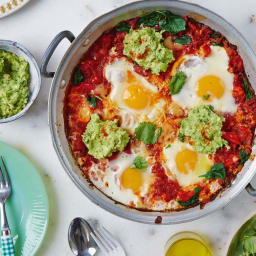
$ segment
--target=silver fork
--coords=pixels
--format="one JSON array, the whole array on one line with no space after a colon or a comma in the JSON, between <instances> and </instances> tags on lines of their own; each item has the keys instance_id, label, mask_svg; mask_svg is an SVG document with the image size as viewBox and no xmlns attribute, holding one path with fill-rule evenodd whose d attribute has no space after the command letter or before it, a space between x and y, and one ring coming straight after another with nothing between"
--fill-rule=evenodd
<instances>
[{"instance_id":1,"label":"silver fork","mask_svg":"<svg viewBox=\"0 0 256 256\"><path fill-rule=\"evenodd\" d=\"M0 165L0 203L1 223L1 242L3 254L1 255L6 256L15 256L15 254L13 240L7 219L5 208L5 203L8 197L10 196L11 192L11 185L6 166L4 162L3 158L1 155L1 160L2 168Z\"/></svg>"},{"instance_id":2,"label":"silver fork","mask_svg":"<svg viewBox=\"0 0 256 256\"><path fill-rule=\"evenodd\" d=\"M126 254L122 246L121 245L111 233L102 226L98 225L95 227L94 227L92 232L90 233L92 237L96 242L103 253L107 256L126 256Z\"/></svg>"}]
</instances>

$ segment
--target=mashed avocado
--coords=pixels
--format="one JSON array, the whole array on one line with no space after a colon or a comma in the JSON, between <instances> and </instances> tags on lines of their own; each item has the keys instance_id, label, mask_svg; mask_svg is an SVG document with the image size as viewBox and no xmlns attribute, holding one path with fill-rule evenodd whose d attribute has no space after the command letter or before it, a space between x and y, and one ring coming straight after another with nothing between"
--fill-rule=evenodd
<instances>
[{"instance_id":1,"label":"mashed avocado","mask_svg":"<svg viewBox=\"0 0 256 256\"><path fill-rule=\"evenodd\" d=\"M158 32L154 29L149 27L145 27L137 30L132 30L126 35L124 41L123 39L124 47L123 54L129 57L135 61L139 65L147 69L151 69L153 74L158 74L162 71L166 71L168 67L168 64L174 60L173 53L172 51L164 47L162 33Z\"/></svg>"},{"instance_id":2,"label":"mashed avocado","mask_svg":"<svg viewBox=\"0 0 256 256\"><path fill-rule=\"evenodd\" d=\"M194 143L194 147L195 151L208 154L214 154L218 148L220 148L224 145L228 145L227 141L222 138L222 134L221 130L222 126L222 122L225 121L225 118L216 114L213 110L212 106L208 105L203 105L196 107L189 111L188 117L183 119L180 124L180 128L178 137L181 139L185 136L189 136Z\"/></svg>"},{"instance_id":3,"label":"mashed avocado","mask_svg":"<svg viewBox=\"0 0 256 256\"><path fill-rule=\"evenodd\" d=\"M92 114L91 119L87 126L86 130L83 135L83 141L89 150L88 153L98 159L100 159L111 156L113 152L123 151L130 139L128 133L123 129L117 126L118 120L110 121L111 120L102 121L97 114Z\"/></svg>"},{"instance_id":4,"label":"mashed avocado","mask_svg":"<svg viewBox=\"0 0 256 256\"><path fill-rule=\"evenodd\" d=\"M29 64L25 59L14 54L0 49L0 117L1 119L10 117L20 112L26 105L28 100L29 92L28 82L30 77L29 72Z\"/></svg>"}]
</instances>

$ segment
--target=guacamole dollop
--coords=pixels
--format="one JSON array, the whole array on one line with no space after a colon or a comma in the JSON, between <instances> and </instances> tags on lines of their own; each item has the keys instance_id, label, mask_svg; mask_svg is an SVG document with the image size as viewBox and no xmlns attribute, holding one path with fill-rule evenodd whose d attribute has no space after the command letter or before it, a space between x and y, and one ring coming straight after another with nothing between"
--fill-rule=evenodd
<instances>
[{"instance_id":1,"label":"guacamole dollop","mask_svg":"<svg viewBox=\"0 0 256 256\"><path fill-rule=\"evenodd\" d=\"M1 119L10 117L20 112L26 105L28 101L29 93L29 89L28 84L30 76L29 73L29 65L27 61L22 57L20 57L10 52L5 51L0 49L0 117Z\"/></svg>"},{"instance_id":2,"label":"guacamole dollop","mask_svg":"<svg viewBox=\"0 0 256 256\"><path fill-rule=\"evenodd\" d=\"M88 153L98 159L100 159L111 156L113 152L123 151L130 139L128 133L117 125L118 120L110 121L112 120L102 121L97 114L92 114L90 122L88 123L85 131L82 137L84 143L88 149Z\"/></svg>"},{"instance_id":3,"label":"guacamole dollop","mask_svg":"<svg viewBox=\"0 0 256 256\"><path fill-rule=\"evenodd\" d=\"M188 116L182 120L180 124L180 128L178 137L181 139L185 136L190 137L194 144L193 147L197 152L209 154L214 154L217 150L217 149L222 147L228 144L228 142L222 138L222 134L221 130L223 121L225 121L225 117L219 116L213 111L213 107L209 105L201 105L196 107L189 111Z\"/></svg>"},{"instance_id":4,"label":"guacamole dollop","mask_svg":"<svg viewBox=\"0 0 256 256\"><path fill-rule=\"evenodd\" d=\"M154 29L149 27L145 27L137 30L130 30L126 35L123 41L124 47L123 54L129 57L133 60L139 65L146 69L150 69L153 74L158 74L162 71L166 71L168 67L168 64L174 60L173 54L172 50L170 50L164 47L163 42L162 32L158 32Z\"/></svg>"}]
</instances>

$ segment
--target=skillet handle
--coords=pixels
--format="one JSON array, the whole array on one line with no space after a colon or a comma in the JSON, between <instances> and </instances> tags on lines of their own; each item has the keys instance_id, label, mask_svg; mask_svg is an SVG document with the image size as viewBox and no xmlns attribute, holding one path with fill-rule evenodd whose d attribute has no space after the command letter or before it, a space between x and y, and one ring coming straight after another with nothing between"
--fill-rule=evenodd
<instances>
[{"instance_id":1,"label":"skillet handle","mask_svg":"<svg viewBox=\"0 0 256 256\"><path fill-rule=\"evenodd\" d=\"M256 197L256 190L250 183L245 187L247 188L245 188L249 195L254 196L252 197Z\"/></svg>"},{"instance_id":2,"label":"skillet handle","mask_svg":"<svg viewBox=\"0 0 256 256\"><path fill-rule=\"evenodd\" d=\"M66 38L72 43L75 38L75 37L72 32L68 31L63 31L58 34L57 34L48 47L43 57L42 62L40 69L41 74L45 77L52 78L54 77L55 72L48 72L47 69L48 64L50 59L52 56L55 50L61 41L65 38Z\"/></svg>"}]
</instances>

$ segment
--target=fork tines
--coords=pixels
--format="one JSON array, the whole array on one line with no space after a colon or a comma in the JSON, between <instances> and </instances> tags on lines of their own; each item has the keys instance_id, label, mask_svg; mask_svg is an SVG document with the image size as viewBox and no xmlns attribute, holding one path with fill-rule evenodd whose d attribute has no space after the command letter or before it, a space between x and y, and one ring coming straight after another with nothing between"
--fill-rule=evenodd
<instances>
[{"instance_id":1,"label":"fork tines","mask_svg":"<svg viewBox=\"0 0 256 256\"><path fill-rule=\"evenodd\" d=\"M3 185L9 187L10 185L10 181L7 170L3 157L2 156L0 157L1 159L2 168L0 164L0 178L1 180L0 183L2 187ZM4 177L5 175L5 179Z\"/></svg>"}]
</instances>

